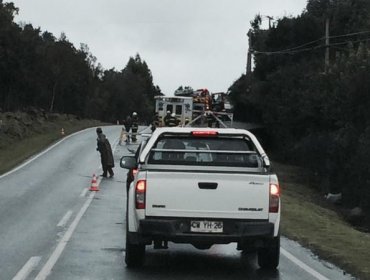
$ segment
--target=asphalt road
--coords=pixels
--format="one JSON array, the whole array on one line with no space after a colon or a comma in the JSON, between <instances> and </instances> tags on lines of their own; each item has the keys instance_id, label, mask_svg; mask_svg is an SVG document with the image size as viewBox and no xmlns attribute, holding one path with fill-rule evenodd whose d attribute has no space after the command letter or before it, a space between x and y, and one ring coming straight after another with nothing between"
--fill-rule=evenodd
<instances>
[{"instance_id":1,"label":"asphalt road","mask_svg":"<svg viewBox=\"0 0 370 280\"><path fill-rule=\"evenodd\" d=\"M99 192L87 191L91 184L92 174L101 174L99 154L96 150L96 138L95 129L89 129L72 136L67 136L64 140L13 171L0 177L0 280L12 279L16 280L33 279L79 280L84 279L220 279L354 279L333 265L321 261L309 251L301 247L297 243L282 238L281 262L278 270L272 272L260 270L257 265L255 255L241 255L234 244L213 246L210 250L199 250L189 245L169 244L170 250L158 250L148 247L145 267L135 270L127 269L124 264L125 238L125 211L126 195L125 190L126 170L119 168L119 158L135 149L135 145L117 145L121 129L120 125L102 128L113 146L116 165L114 179L99 179Z\"/></svg>"}]
</instances>

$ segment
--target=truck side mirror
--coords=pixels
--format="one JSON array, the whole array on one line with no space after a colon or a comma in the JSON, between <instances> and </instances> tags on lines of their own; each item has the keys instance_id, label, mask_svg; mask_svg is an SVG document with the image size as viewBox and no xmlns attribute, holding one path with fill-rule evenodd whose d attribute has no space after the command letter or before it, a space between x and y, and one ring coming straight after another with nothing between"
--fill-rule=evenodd
<instances>
[{"instance_id":1,"label":"truck side mirror","mask_svg":"<svg viewBox=\"0 0 370 280\"><path fill-rule=\"evenodd\" d=\"M264 156L263 159L263 165L265 168L269 168L271 165L269 158L266 156Z\"/></svg>"},{"instance_id":2,"label":"truck side mirror","mask_svg":"<svg viewBox=\"0 0 370 280\"><path fill-rule=\"evenodd\" d=\"M135 157L133 156L123 156L120 160L120 167L127 169L131 169L136 167L137 163L137 161Z\"/></svg>"}]
</instances>

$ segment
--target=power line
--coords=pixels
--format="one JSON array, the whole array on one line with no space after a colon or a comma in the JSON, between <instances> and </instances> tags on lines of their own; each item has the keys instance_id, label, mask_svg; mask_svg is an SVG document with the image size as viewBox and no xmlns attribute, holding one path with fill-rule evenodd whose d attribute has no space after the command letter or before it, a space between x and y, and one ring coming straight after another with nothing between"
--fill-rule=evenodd
<instances>
[{"instance_id":1,"label":"power line","mask_svg":"<svg viewBox=\"0 0 370 280\"><path fill-rule=\"evenodd\" d=\"M263 54L267 55L284 54L289 54L293 55L299 53L320 49L328 47L333 47L343 45L345 45L349 43L357 43L370 41L370 37L368 38L366 38L353 41L349 41L334 43L327 45L322 44L320 45L308 48L306 48L298 50L290 51L270 52L263 52L255 51L254 54Z\"/></svg>"},{"instance_id":2,"label":"power line","mask_svg":"<svg viewBox=\"0 0 370 280\"><path fill-rule=\"evenodd\" d=\"M325 37L321 37L321 38L315 40L298 46L286 49L275 51L263 51L253 50L253 54L264 54L268 55L281 54L294 54L298 53L312 50L324 47L326 47L326 45L322 45L315 46L308 48L300 49L303 47L316 43L325 39ZM330 39L349 37L357 35L370 34L370 31L360 31L362 32L358 32L345 34L333 36L329 36ZM330 44L329 43L328 47L337 45L338 44L340 45L349 43L350 41L347 41L338 43ZM352 41L354 43L359 42L363 42L360 40L356 40L358 41ZM367 41L370 39L366 39L363 41Z\"/></svg>"},{"instance_id":3,"label":"power line","mask_svg":"<svg viewBox=\"0 0 370 280\"><path fill-rule=\"evenodd\" d=\"M334 43L328 46L333 46L344 45L350 43L357 43L370 41L370 37L368 38L360 39L353 41L349 41Z\"/></svg>"},{"instance_id":4,"label":"power line","mask_svg":"<svg viewBox=\"0 0 370 280\"><path fill-rule=\"evenodd\" d=\"M370 32L370 31L362 31L360 32L350 33L341 35L331 36L328 38L335 38L348 37L356 35L369 34Z\"/></svg>"},{"instance_id":5,"label":"power line","mask_svg":"<svg viewBox=\"0 0 370 280\"><path fill-rule=\"evenodd\" d=\"M297 50L289 51L268 52L263 52L255 51L254 54L264 54L268 55L281 54L295 54L307 51L310 51L328 47L332 47L341 45L345 45L349 43L354 43L365 42L370 41L370 37L368 38L366 38L353 41L347 41L335 43L330 43L332 44L326 45L322 44L317 46Z\"/></svg>"},{"instance_id":6,"label":"power line","mask_svg":"<svg viewBox=\"0 0 370 280\"><path fill-rule=\"evenodd\" d=\"M279 53L293 51L300 48L307 46L320 41L324 39L324 37L317 39L313 41L307 43L294 47L286 49L275 51L261 51L253 50L253 53L259 53L257 54L264 53L268 53L270 54Z\"/></svg>"}]
</instances>

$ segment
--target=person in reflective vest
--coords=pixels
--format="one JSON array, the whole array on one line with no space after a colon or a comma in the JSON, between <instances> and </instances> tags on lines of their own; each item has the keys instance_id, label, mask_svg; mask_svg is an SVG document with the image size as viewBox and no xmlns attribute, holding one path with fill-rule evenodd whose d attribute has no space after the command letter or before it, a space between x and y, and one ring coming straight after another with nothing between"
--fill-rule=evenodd
<instances>
[{"instance_id":1,"label":"person in reflective vest","mask_svg":"<svg viewBox=\"0 0 370 280\"><path fill-rule=\"evenodd\" d=\"M153 117L151 125L151 129L153 133L158 126L159 128L159 117L158 112L156 112Z\"/></svg>"},{"instance_id":2,"label":"person in reflective vest","mask_svg":"<svg viewBox=\"0 0 370 280\"><path fill-rule=\"evenodd\" d=\"M175 113L172 113L169 119L168 124L169 127L173 127L178 126L179 123L176 117Z\"/></svg>"},{"instance_id":3,"label":"person in reflective vest","mask_svg":"<svg viewBox=\"0 0 370 280\"><path fill-rule=\"evenodd\" d=\"M214 118L209 112L207 115L207 123L208 127L213 127Z\"/></svg>"},{"instance_id":4,"label":"person in reflective vest","mask_svg":"<svg viewBox=\"0 0 370 280\"><path fill-rule=\"evenodd\" d=\"M132 125L132 120L130 115L127 115L126 120L125 118L124 124L127 136L126 141L126 142L130 142L130 133L129 135Z\"/></svg>"},{"instance_id":5,"label":"person in reflective vest","mask_svg":"<svg viewBox=\"0 0 370 280\"><path fill-rule=\"evenodd\" d=\"M138 130L139 122L138 116L136 112L133 112L132 117L132 137L131 137L133 142L136 142L137 138L137 134Z\"/></svg>"},{"instance_id":6,"label":"person in reflective vest","mask_svg":"<svg viewBox=\"0 0 370 280\"><path fill-rule=\"evenodd\" d=\"M169 111L167 111L166 115L163 120L164 121L164 125L167 126L169 126L169 122L171 117L171 112Z\"/></svg>"}]
</instances>

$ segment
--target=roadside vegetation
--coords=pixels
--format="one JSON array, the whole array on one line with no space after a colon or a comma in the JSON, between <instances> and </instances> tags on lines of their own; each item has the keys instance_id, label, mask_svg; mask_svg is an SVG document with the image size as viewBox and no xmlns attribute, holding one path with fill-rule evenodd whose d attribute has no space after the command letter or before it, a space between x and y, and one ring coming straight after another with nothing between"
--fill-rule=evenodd
<instances>
[{"instance_id":1,"label":"roadside vegetation","mask_svg":"<svg viewBox=\"0 0 370 280\"><path fill-rule=\"evenodd\" d=\"M310 249L323 259L332 262L354 276L359 277L359 279L370 279L370 235L355 229L343 219L342 215L326 201L320 193L312 186L313 182L310 178L311 176L307 170L293 166L275 163L274 166L279 177L282 193L282 215L281 226L283 235L298 242L305 247Z\"/></svg>"}]
</instances>

